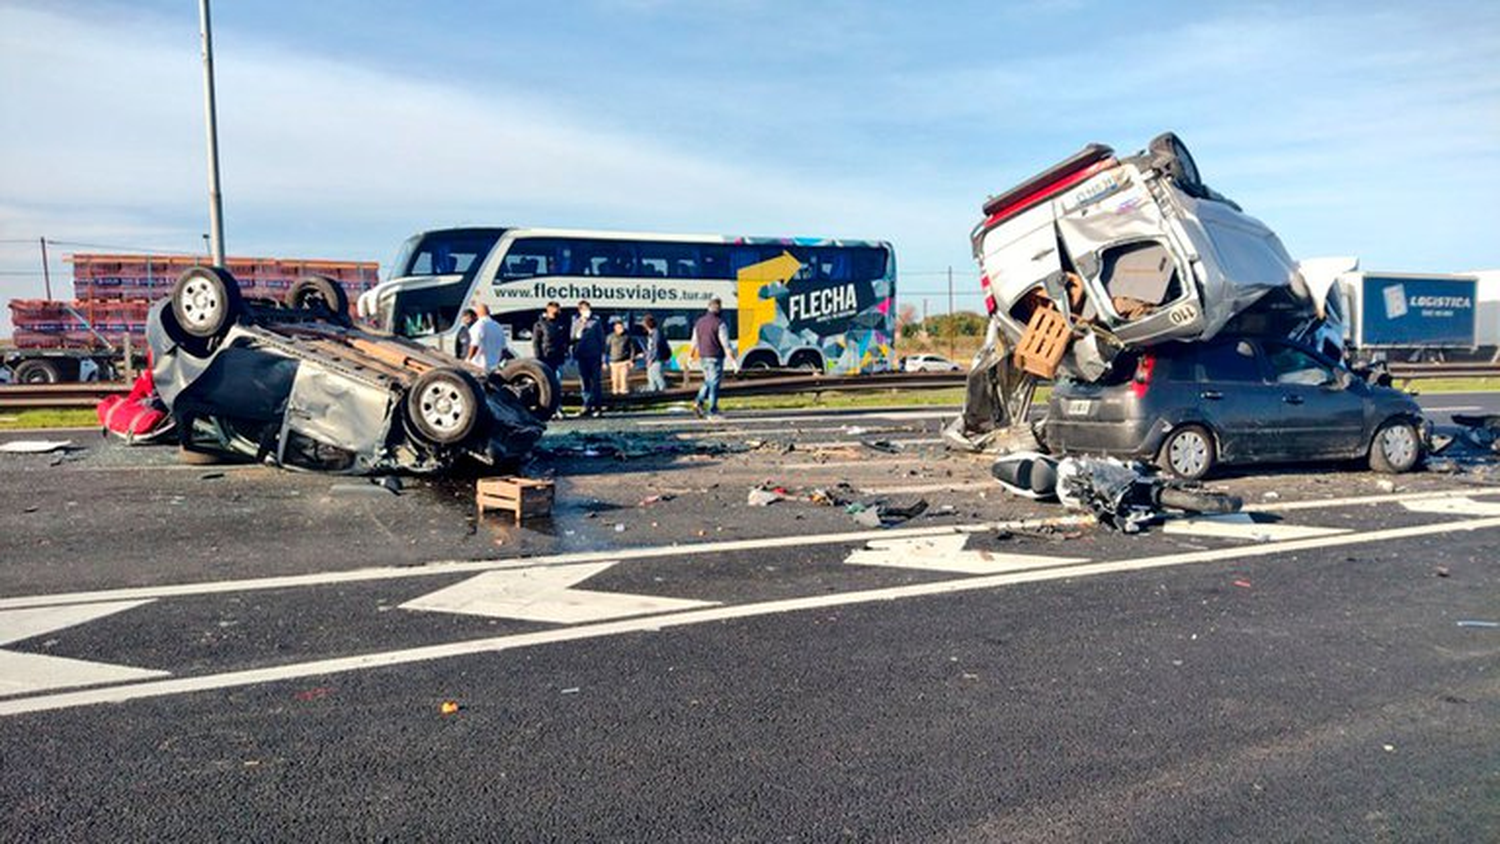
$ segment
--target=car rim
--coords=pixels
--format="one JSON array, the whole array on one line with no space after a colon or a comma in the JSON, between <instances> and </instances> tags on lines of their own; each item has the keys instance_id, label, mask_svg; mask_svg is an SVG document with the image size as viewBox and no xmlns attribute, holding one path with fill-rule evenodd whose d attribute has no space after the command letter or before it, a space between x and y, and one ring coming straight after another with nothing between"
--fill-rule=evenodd
<instances>
[{"instance_id":1,"label":"car rim","mask_svg":"<svg viewBox=\"0 0 1500 844\"><path fill-rule=\"evenodd\" d=\"M1391 464L1402 467L1412 460L1415 450L1415 441L1411 429L1404 425L1398 425L1386 429L1381 438L1381 445L1384 455Z\"/></svg>"},{"instance_id":2,"label":"car rim","mask_svg":"<svg viewBox=\"0 0 1500 844\"><path fill-rule=\"evenodd\" d=\"M217 319L221 303L214 285L204 279L193 279L184 288L181 300L183 314L194 326L203 326L211 324Z\"/></svg>"},{"instance_id":3,"label":"car rim","mask_svg":"<svg viewBox=\"0 0 1500 844\"><path fill-rule=\"evenodd\" d=\"M432 384L423 390L419 398L419 407L423 421L437 431L447 433L459 429L468 412L468 403L462 391L456 385L441 382Z\"/></svg>"},{"instance_id":4,"label":"car rim","mask_svg":"<svg viewBox=\"0 0 1500 844\"><path fill-rule=\"evenodd\" d=\"M1174 470L1180 475L1192 475L1201 472L1207 460L1208 448L1207 442L1200 436L1194 433L1188 433L1175 438L1170 449L1169 459Z\"/></svg>"}]
</instances>

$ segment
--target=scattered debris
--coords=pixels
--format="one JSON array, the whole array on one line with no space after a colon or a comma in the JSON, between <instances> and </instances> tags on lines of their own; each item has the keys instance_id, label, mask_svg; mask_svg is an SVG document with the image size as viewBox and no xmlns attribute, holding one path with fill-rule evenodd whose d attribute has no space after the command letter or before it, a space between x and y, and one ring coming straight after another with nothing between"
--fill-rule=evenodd
<instances>
[{"instance_id":1,"label":"scattered debris","mask_svg":"<svg viewBox=\"0 0 1500 844\"><path fill-rule=\"evenodd\" d=\"M570 695L577 694L581 691L581 687L568 687L560 690L560 694L566 695Z\"/></svg>"},{"instance_id":2,"label":"scattered debris","mask_svg":"<svg viewBox=\"0 0 1500 844\"><path fill-rule=\"evenodd\" d=\"M1479 620L1460 620L1456 623L1458 627L1474 628L1500 628L1500 622Z\"/></svg>"},{"instance_id":3,"label":"scattered debris","mask_svg":"<svg viewBox=\"0 0 1500 844\"><path fill-rule=\"evenodd\" d=\"M549 517L552 513L555 497L555 483L551 480L543 480L511 476L479 479L476 484L475 501L478 517L482 518L487 509L502 510L513 514L517 525L528 519ZM589 517L596 515L591 511Z\"/></svg>"},{"instance_id":4,"label":"scattered debris","mask_svg":"<svg viewBox=\"0 0 1500 844\"><path fill-rule=\"evenodd\" d=\"M889 454L895 454L901 452L901 447L899 444L887 439L881 439L877 440L861 440L861 445L872 450Z\"/></svg>"},{"instance_id":5,"label":"scattered debris","mask_svg":"<svg viewBox=\"0 0 1500 844\"><path fill-rule=\"evenodd\" d=\"M673 494L664 493L649 495L638 502L637 507L649 507L656 504L671 501L677 497Z\"/></svg>"},{"instance_id":6,"label":"scattered debris","mask_svg":"<svg viewBox=\"0 0 1500 844\"><path fill-rule=\"evenodd\" d=\"M1248 589L1252 588L1252 583L1246 579L1237 579L1231 582L1236 587Z\"/></svg>"},{"instance_id":7,"label":"scattered debris","mask_svg":"<svg viewBox=\"0 0 1500 844\"><path fill-rule=\"evenodd\" d=\"M78 448L74 446L71 440L58 441L42 440L17 440L0 444L0 453L17 454L37 454L48 453L60 450L68 450Z\"/></svg>"},{"instance_id":8,"label":"scattered debris","mask_svg":"<svg viewBox=\"0 0 1500 844\"><path fill-rule=\"evenodd\" d=\"M784 488L770 489L763 487L756 487L749 490L747 498L748 505L754 507L764 507L785 499L786 495Z\"/></svg>"},{"instance_id":9,"label":"scattered debris","mask_svg":"<svg viewBox=\"0 0 1500 844\"><path fill-rule=\"evenodd\" d=\"M1450 576L1450 571L1448 567L1439 565L1434 567L1434 575L1440 578L1446 578Z\"/></svg>"},{"instance_id":10,"label":"scattered debris","mask_svg":"<svg viewBox=\"0 0 1500 844\"><path fill-rule=\"evenodd\" d=\"M443 715L447 715L456 714L462 708L458 702L450 700L446 700L440 703L439 712Z\"/></svg>"},{"instance_id":11,"label":"scattered debris","mask_svg":"<svg viewBox=\"0 0 1500 844\"><path fill-rule=\"evenodd\" d=\"M225 473L221 471L209 471L211 472L206 472L199 475L199 480L213 480L222 479L225 477Z\"/></svg>"}]
</instances>

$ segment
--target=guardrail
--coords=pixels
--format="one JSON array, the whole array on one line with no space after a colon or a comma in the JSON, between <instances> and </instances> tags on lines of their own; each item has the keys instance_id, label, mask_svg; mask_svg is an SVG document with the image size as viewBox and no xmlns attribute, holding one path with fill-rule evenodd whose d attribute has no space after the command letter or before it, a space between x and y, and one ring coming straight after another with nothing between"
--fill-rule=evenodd
<instances>
[{"instance_id":1,"label":"guardrail","mask_svg":"<svg viewBox=\"0 0 1500 844\"><path fill-rule=\"evenodd\" d=\"M965 385L966 373L884 373L843 376L747 372L727 375L720 390L721 396L748 397L800 393L872 392L896 390L923 390L960 388ZM0 409L92 407L104 396L128 392L129 384L111 382L77 384L23 385L0 385ZM1425 364L1398 364L1390 365L1391 376L1399 380L1418 380L1441 377L1500 377L1500 364L1453 363ZM627 407L692 400L701 380L695 377L684 387L675 387L659 393L634 392L625 396L605 396L607 406Z\"/></svg>"}]
</instances>

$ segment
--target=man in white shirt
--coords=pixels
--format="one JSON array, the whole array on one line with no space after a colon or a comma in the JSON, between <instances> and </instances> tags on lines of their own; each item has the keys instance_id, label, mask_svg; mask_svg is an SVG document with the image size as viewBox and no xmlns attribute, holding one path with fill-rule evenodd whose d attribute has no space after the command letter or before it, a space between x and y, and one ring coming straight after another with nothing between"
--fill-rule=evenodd
<instances>
[{"instance_id":1,"label":"man in white shirt","mask_svg":"<svg viewBox=\"0 0 1500 844\"><path fill-rule=\"evenodd\" d=\"M486 373L497 369L503 361L506 345L506 339L502 327L491 317L487 305L479 304L476 309L466 310L463 315L463 321L467 328L469 342L466 361L482 368Z\"/></svg>"}]
</instances>

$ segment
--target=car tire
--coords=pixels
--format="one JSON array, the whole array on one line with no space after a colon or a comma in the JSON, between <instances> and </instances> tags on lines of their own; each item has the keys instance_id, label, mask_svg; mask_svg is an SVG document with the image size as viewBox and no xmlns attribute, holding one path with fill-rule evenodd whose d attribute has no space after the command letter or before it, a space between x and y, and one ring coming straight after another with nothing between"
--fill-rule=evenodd
<instances>
[{"instance_id":1,"label":"car tire","mask_svg":"<svg viewBox=\"0 0 1500 844\"><path fill-rule=\"evenodd\" d=\"M286 293L285 303L288 307L299 310L325 311L333 317L347 319L349 304L347 292L338 282L326 276L318 275L308 275L296 280Z\"/></svg>"},{"instance_id":2,"label":"car tire","mask_svg":"<svg viewBox=\"0 0 1500 844\"><path fill-rule=\"evenodd\" d=\"M528 411L540 421L549 421L557 412L561 403L562 390L560 380L555 370L543 362L535 359L518 359L508 363L497 372L499 380L522 400Z\"/></svg>"},{"instance_id":3,"label":"car tire","mask_svg":"<svg viewBox=\"0 0 1500 844\"><path fill-rule=\"evenodd\" d=\"M196 266L185 271L175 284L170 298L177 331L203 342L221 336L235 320L243 306L238 284L228 272L220 268Z\"/></svg>"},{"instance_id":4,"label":"car tire","mask_svg":"<svg viewBox=\"0 0 1500 844\"><path fill-rule=\"evenodd\" d=\"M1157 461L1160 467L1173 476L1186 480L1198 480L1206 477L1216 464L1216 449L1213 436L1206 428L1196 425L1184 425L1174 430L1163 443Z\"/></svg>"},{"instance_id":5,"label":"car tire","mask_svg":"<svg viewBox=\"0 0 1500 844\"><path fill-rule=\"evenodd\" d=\"M14 382L18 384L54 384L62 382L62 373L55 363L45 360L29 360L19 363L14 369Z\"/></svg>"},{"instance_id":6,"label":"car tire","mask_svg":"<svg viewBox=\"0 0 1500 844\"><path fill-rule=\"evenodd\" d=\"M484 406L482 388L473 377L462 371L449 367L440 367L425 372L414 381L406 396L407 417L418 435L427 442L436 445L451 445L462 441L473 432Z\"/></svg>"},{"instance_id":7,"label":"car tire","mask_svg":"<svg viewBox=\"0 0 1500 844\"><path fill-rule=\"evenodd\" d=\"M1423 452L1420 436L1415 426L1407 420L1395 419L1382 424L1372 439L1369 452L1369 465L1375 471L1388 474L1400 474L1412 470L1420 462Z\"/></svg>"}]
</instances>

